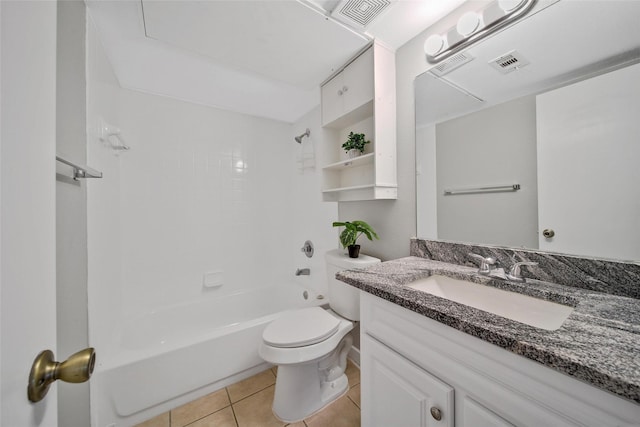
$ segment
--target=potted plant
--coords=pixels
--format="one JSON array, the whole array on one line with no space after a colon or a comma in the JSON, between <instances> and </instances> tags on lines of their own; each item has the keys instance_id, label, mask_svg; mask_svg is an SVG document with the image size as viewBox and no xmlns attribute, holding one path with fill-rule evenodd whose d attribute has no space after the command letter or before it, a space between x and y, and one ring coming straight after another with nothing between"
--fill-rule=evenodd
<instances>
[{"instance_id":1,"label":"potted plant","mask_svg":"<svg viewBox=\"0 0 640 427\"><path fill-rule=\"evenodd\" d=\"M361 133L350 132L350 133L346 142L342 144L342 148L346 151L350 158L356 157L360 155L364 152L366 143L367 144L371 142L365 139L365 135Z\"/></svg>"},{"instance_id":2,"label":"potted plant","mask_svg":"<svg viewBox=\"0 0 640 427\"><path fill-rule=\"evenodd\" d=\"M341 243L343 247L348 249L350 259L351 258L358 258L359 256L360 245L355 244L357 240L363 233L369 240L380 239L376 233L371 227L370 225L363 221L357 220L356 221L346 222L333 222L333 227L345 227L339 237Z\"/></svg>"}]
</instances>

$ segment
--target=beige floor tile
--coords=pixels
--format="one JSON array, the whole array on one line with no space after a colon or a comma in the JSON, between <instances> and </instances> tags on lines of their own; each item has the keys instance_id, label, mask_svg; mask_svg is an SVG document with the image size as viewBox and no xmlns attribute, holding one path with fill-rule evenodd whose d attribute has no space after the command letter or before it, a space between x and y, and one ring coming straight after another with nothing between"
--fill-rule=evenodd
<instances>
[{"instance_id":1,"label":"beige floor tile","mask_svg":"<svg viewBox=\"0 0 640 427\"><path fill-rule=\"evenodd\" d=\"M356 385L360 384L360 371L358 367L351 360L347 360L347 366L345 372L347 376L349 384L349 387L353 387Z\"/></svg>"},{"instance_id":2,"label":"beige floor tile","mask_svg":"<svg viewBox=\"0 0 640 427\"><path fill-rule=\"evenodd\" d=\"M275 386L271 386L234 404L233 407L239 427L280 427L286 425L274 416L272 412L272 408Z\"/></svg>"},{"instance_id":3,"label":"beige floor tile","mask_svg":"<svg viewBox=\"0 0 640 427\"><path fill-rule=\"evenodd\" d=\"M305 420L308 427L360 427L361 423L360 410L347 396L343 396L335 402L330 405L319 413Z\"/></svg>"},{"instance_id":4,"label":"beige floor tile","mask_svg":"<svg viewBox=\"0 0 640 427\"><path fill-rule=\"evenodd\" d=\"M347 393L347 395L360 409L360 393L361 387L360 389L360 384L358 384L350 389Z\"/></svg>"},{"instance_id":5,"label":"beige floor tile","mask_svg":"<svg viewBox=\"0 0 640 427\"><path fill-rule=\"evenodd\" d=\"M230 406L212 414L193 423L188 425L188 427L237 427L237 425L233 411Z\"/></svg>"},{"instance_id":6,"label":"beige floor tile","mask_svg":"<svg viewBox=\"0 0 640 427\"><path fill-rule=\"evenodd\" d=\"M205 396L175 409L171 411L171 427L183 427L195 421L205 417L230 405L230 402L226 390L223 389Z\"/></svg>"},{"instance_id":7,"label":"beige floor tile","mask_svg":"<svg viewBox=\"0 0 640 427\"><path fill-rule=\"evenodd\" d=\"M170 427L170 416L169 412L166 412L142 423L136 425L135 427Z\"/></svg>"},{"instance_id":8,"label":"beige floor tile","mask_svg":"<svg viewBox=\"0 0 640 427\"><path fill-rule=\"evenodd\" d=\"M299 422L285 425L288 427L307 427L303 420Z\"/></svg>"},{"instance_id":9,"label":"beige floor tile","mask_svg":"<svg viewBox=\"0 0 640 427\"><path fill-rule=\"evenodd\" d=\"M227 387L232 404L270 386L275 384L275 376L270 368L260 373L244 380Z\"/></svg>"}]
</instances>

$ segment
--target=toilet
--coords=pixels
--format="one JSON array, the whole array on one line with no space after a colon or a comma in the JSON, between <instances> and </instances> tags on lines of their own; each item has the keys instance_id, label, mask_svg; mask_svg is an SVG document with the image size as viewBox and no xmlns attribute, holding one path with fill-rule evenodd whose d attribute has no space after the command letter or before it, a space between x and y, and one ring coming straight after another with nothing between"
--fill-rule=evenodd
<instances>
[{"instance_id":1,"label":"toilet","mask_svg":"<svg viewBox=\"0 0 640 427\"><path fill-rule=\"evenodd\" d=\"M349 258L347 254L340 250L332 250L325 254L328 282L329 309L318 307L305 308L288 312L269 324L264 331L259 349L259 353L263 360L278 365L278 369L273 407L273 414L284 422L293 423L308 417L342 396L348 389L348 381L345 373L347 356L352 344L351 332L355 321L360 319L359 304L359 290L336 279L335 274L339 271L347 269L361 269L380 263L379 259L363 255L358 258Z\"/></svg>"}]
</instances>

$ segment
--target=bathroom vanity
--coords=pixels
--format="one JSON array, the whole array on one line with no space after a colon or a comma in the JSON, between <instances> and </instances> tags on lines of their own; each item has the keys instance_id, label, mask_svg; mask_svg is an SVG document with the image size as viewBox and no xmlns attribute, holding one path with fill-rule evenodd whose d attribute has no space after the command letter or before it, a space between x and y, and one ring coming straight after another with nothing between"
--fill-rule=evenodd
<instances>
[{"instance_id":1,"label":"bathroom vanity","mask_svg":"<svg viewBox=\"0 0 640 427\"><path fill-rule=\"evenodd\" d=\"M477 274L477 269L418 257L409 257L384 263L365 271L343 271L337 277L361 290L361 336L362 424L368 426L553 426L640 426L640 299L533 280L523 284ZM543 329L512 320L410 287L417 280L433 275L451 277L475 284L531 296L570 307L572 311L560 325Z\"/></svg>"}]
</instances>

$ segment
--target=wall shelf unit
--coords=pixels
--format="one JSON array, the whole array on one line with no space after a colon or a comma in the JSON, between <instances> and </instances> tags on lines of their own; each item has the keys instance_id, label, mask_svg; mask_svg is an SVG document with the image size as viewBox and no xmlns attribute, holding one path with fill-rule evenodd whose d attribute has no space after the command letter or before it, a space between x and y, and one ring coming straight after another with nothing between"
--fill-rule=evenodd
<instances>
[{"instance_id":1,"label":"wall shelf unit","mask_svg":"<svg viewBox=\"0 0 640 427\"><path fill-rule=\"evenodd\" d=\"M371 47L347 64L344 69L322 85L322 123L325 130L328 158L328 163L322 169L323 183L323 201L349 201L387 199L397 199L396 154L395 59L394 54L382 46L373 43ZM364 155L350 159L341 147L350 132L365 134L365 138L372 142L366 146Z\"/></svg>"}]
</instances>

